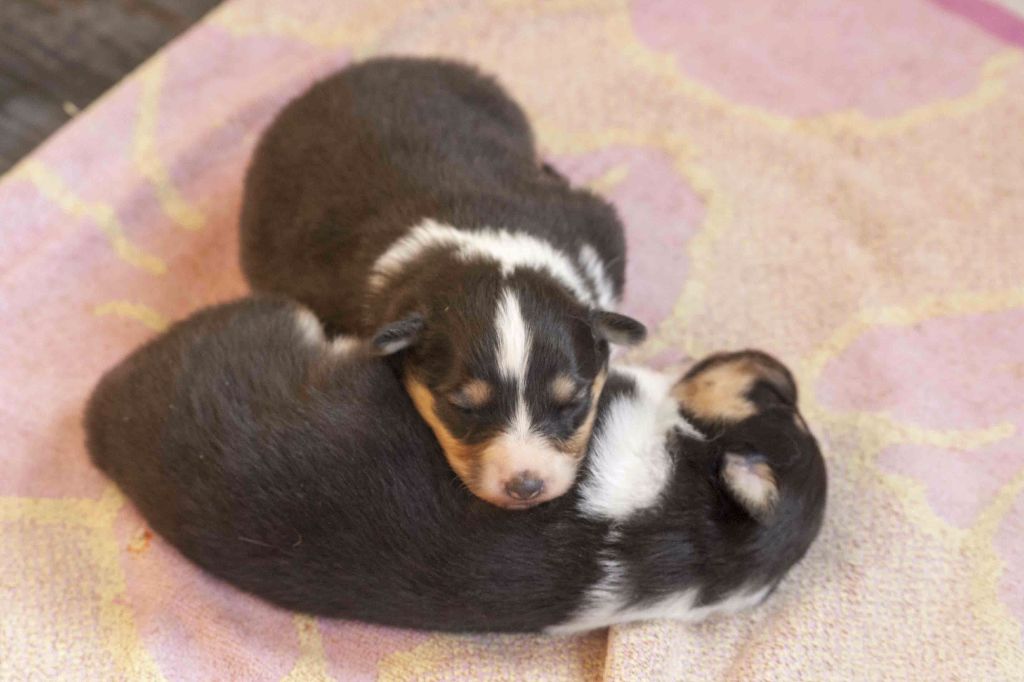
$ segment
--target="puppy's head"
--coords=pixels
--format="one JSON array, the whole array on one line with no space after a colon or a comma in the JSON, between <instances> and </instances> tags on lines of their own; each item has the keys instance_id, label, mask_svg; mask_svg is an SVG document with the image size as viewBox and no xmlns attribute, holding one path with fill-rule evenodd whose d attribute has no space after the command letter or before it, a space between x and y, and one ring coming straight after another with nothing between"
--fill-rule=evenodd
<instances>
[{"instance_id":1,"label":"puppy's head","mask_svg":"<svg viewBox=\"0 0 1024 682\"><path fill-rule=\"evenodd\" d=\"M435 432L454 471L475 495L498 506L515 509L527 508L559 496L569 490L589 441L606 372L610 343L637 343L646 333L640 322L608 311L588 310L559 287L533 272L521 271L502 278L464 276L459 289L380 329L375 342L382 355L405 350L404 373L406 387L420 413Z\"/></svg>"},{"instance_id":2,"label":"puppy's head","mask_svg":"<svg viewBox=\"0 0 1024 682\"><path fill-rule=\"evenodd\" d=\"M786 555L790 564L800 557L818 532L824 509L827 484L825 465L817 442L797 409L797 388L789 369L770 356L757 350L714 355L695 365L673 389L681 413L709 437L717 458L714 467L718 485L733 505L762 527L770 529L781 556Z\"/></svg>"},{"instance_id":3,"label":"puppy's head","mask_svg":"<svg viewBox=\"0 0 1024 682\"><path fill-rule=\"evenodd\" d=\"M795 420L801 428L806 429L796 410L798 396L796 384L790 371L780 362L768 354L753 349L738 352L714 354L695 364L674 387L672 392L685 416L705 433L714 433L772 407L785 406L792 408Z\"/></svg>"}]
</instances>

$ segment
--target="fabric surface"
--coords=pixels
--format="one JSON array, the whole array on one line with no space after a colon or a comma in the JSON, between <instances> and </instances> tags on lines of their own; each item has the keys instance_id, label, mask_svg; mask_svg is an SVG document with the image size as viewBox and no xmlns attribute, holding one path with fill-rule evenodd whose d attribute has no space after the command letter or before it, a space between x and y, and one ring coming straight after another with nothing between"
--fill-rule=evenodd
<instances>
[{"instance_id":1,"label":"fabric surface","mask_svg":"<svg viewBox=\"0 0 1024 682\"><path fill-rule=\"evenodd\" d=\"M1024 673L1024 31L1014 5L967 0L762 1L578 0L412 1L232 0L144 66L2 179L0 193L0 679L414 680L1022 680ZM384 52L465 58L496 74L531 114L544 153L574 179L604 193L621 209L631 248L625 310L652 325L651 339L629 359L671 369L712 350L753 346L774 352L797 371L806 418L821 436L831 475L830 506L820 540L768 604L749 614L696 626L652 622L567 638L432 635L296 616L265 605L204 576L148 531L133 507L87 463L80 420L84 401L100 374L170 321L245 291L235 258L241 176L255 140L276 110L313 80L357 58Z\"/></svg>"}]
</instances>

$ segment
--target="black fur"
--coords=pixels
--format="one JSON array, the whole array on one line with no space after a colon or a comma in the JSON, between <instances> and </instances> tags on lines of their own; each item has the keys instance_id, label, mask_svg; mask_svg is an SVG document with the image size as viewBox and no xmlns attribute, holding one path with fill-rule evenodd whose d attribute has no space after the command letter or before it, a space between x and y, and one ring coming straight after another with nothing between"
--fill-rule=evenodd
<instances>
[{"instance_id":1,"label":"black fur","mask_svg":"<svg viewBox=\"0 0 1024 682\"><path fill-rule=\"evenodd\" d=\"M589 191L571 188L559 174L538 162L532 131L523 112L494 81L465 65L443 60L380 58L349 67L315 85L280 113L259 143L247 173L241 223L241 264L255 290L286 294L316 311L330 331L368 336L384 323L399 319L425 297L432 299L451 293L450 305L459 300L459 287L473 287L448 264L411 273L381 300L366 301L366 284L375 259L425 217L462 229L498 228L533 235L572 255L585 243L591 244L606 265L616 295L622 293L625 265L625 240L615 209ZM475 278L493 277L490 271L473 273Z\"/></svg>"},{"instance_id":2,"label":"black fur","mask_svg":"<svg viewBox=\"0 0 1024 682\"><path fill-rule=\"evenodd\" d=\"M524 113L493 80L464 65L439 59L381 58L354 65L318 83L282 111L260 141L247 174L241 222L241 264L255 291L283 294L307 305L323 320L329 334L348 333L375 339L381 355L407 350L396 366L430 391L440 425L462 444L463 467L456 466L469 486L480 494L472 473L490 440L508 428L515 412L516 386L497 379L495 316L504 291L515 291L533 338L528 394L533 430L548 439L553 454L586 420L590 387L608 362L608 342L635 344L644 338L644 325L624 316L598 310L541 267L520 267L506 274L491 260L458 258L450 247L430 248L374 290L369 286L376 261L392 246L427 218L466 234L488 229L536 237L565 255L594 295L597 290L582 266L580 249L591 248L603 266L615 300L622 294L626 252L622 227L613 207L592 193L572 187L549 166L539 163L532 132ZM545 403L548 383L563 374L581 383L579 409L568 412ZM468 382L481 379L489 381L496 398L482 411L455 410L453 396Z\"/></svg>"},{"instance_id":3,"label":"black fur","mask_svg":"<svg viewBox=\"0 0 1024 682\"><path fill-rule=\"evenodd\" d=\"M289 609L397 626L448 631L532 631L566 622L584 606L588 590L602 578L601 557L613 557L623 565L632 603L641 604L677 590L699 587L701 603L710 603L751 581L773 586L802 555L818 531L824 503L825 473L815 440L793 424L794 407L782 401L707 442L672 431L665 436L677 469L661 504L622 523L617 534L609 535L610 523L578 512L579 490L520 514L510 514L473 498L452 474L433 436L384 362L358 350L341 356L297 327L295 305L280 299L251 299L199 312L132 354L103 378L89 402L85 421L88 448L94 462L118 484L156 531L202 568L240 588ZM767 525L752 518L721 486L719 468L725 451L756 454L773 466L781 495L774 520ZM603 395L594 434L600 439L608 403L636 393L632 379L612 371Z\"/></svg>"}]
</instances>

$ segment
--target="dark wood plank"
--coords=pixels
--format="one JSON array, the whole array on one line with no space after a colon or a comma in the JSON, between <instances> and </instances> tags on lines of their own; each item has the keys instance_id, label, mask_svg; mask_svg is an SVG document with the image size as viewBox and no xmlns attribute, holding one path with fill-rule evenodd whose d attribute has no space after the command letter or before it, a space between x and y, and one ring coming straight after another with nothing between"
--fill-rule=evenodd
<instances>
[{"instance_id":1,"label":"dark wood plank","mask_svg":"<svg viewBox=\"0 0 1024 682\"><path fill-rule=\"evenodd\" d=\"M0 0L0 174L11 166L77 112L93 101L132 69L218 4L221 0Z\"/></svg>"}]
</instances>

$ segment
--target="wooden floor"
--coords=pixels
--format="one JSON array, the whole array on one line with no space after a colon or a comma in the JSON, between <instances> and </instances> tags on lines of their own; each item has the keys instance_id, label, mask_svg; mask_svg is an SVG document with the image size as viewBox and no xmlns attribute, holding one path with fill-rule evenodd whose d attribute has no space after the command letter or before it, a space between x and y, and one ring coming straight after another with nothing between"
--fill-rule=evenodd
<instances>
[{"instance_id":1,"label":"wooden floor","mask_svg":"<svg viewBox=\"0 0 1024 682\"><path fill-rule=\"evenodd\" d=\"M0 0L0 173L6 170L69 119L117 82L128 72L218 4L221 0Z\"/></svg>"}]
</instances>

